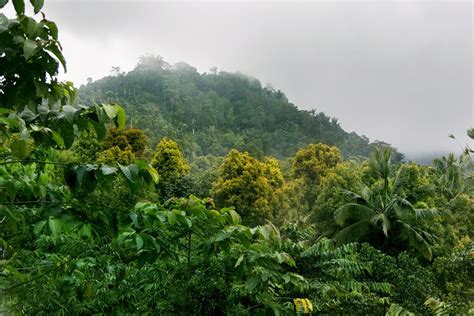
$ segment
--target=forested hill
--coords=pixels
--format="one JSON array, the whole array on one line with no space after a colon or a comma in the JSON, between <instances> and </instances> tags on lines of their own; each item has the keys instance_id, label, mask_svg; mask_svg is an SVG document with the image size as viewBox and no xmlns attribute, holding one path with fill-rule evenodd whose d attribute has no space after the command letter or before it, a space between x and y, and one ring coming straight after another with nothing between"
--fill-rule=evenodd
<instances>
[{"instance_id":1,"label":"forested hill","mask_svg":"<svg viewBox=\"0 0 474 316\"><path fill-rule=\"evenodd\" d=\"M79 91L79 102L86 103L111 101L121 104L126 110L129 124L145 130L153 145L163 136L171 137L178 141L188 157L192 157L211 154L220 156L224 155L232 148L247 151L257 157L268 155L284 158L292 155L300 148L310 143L324 143L338 146L345 156L367 156L375 145L385 144L380 142L370 143L368 138L344 131L336 120L321 112L300 110L288 100L283 92L262 86L258 80L238 73L216 72L199 74L195 68L183 63L171 65L158 56L142 56L134 70L124 74L118 70L112 75L82 86ZM399 160L403 155L397 154Z\"/></svg>"}]
</instances>

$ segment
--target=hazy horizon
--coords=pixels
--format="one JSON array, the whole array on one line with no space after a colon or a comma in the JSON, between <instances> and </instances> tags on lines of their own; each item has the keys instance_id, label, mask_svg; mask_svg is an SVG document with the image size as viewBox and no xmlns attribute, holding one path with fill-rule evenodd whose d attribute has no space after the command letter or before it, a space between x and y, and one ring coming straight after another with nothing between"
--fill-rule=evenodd
<instances>
[{"instance_id":1,"label":"hazy horizon","mask_svg":"<svg viewBox=\"0 0 474 316\"><path fill-rule=\"evenodd\" d=\"M60 1L47 1L44 10L49 18L57 22L69 72L60 78L71 80L78 86L91 77L95 80L108 75L112 66L119 66L124 72L133 69L139 56L147 53L158 54L171 63L183 61L204 72L212 67L231 72L242 72L283 91L290 101L301 109L316 109L338 119L344 130L391 143L410 158L436 153L459 152L459 144L447 136L453 133L462 145L467 142L465 131L473 125L472 52L472 2L458 2L395 1L389 2L258 2L218 3L182 2L178 3L149 1L133 3L108 1L82 2Z\"/></svg>"}]
</instances>

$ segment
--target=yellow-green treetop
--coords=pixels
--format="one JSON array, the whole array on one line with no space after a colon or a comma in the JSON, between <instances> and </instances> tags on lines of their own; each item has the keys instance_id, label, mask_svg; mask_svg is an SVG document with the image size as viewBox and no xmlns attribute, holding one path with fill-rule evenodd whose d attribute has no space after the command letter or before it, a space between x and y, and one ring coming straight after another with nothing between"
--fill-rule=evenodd
<instances>
[{"instance_id":1,"label":"yellow-green treetop","mask_svg":"<svg viewBox=\"0 0 474 316\"><path fill-rule=\"evenodd\" d=\"M245 223L254 224L264 223L265 219L270 217L271 210L270 203L276 190L283 185L283 177L278 163L275 159L269 158L264 161L260 161L254 158L248 152L240 152L234 149L230 151L224 160L219 170L219 176L213 190L213 194L218 205L223 206L235 206L237 211L240 213Z\"/></svg>"},{"instance_id":2,"label":"yellow-green treetop","mask_svg":"<svg viewBox=\"0 0 474 316\"><path fill-rule=\"evenodd\" d=\"M320 179L332 168L342 161L342 155L339 149L336 147L323 144L311 144L306 147L299 150L294 157L291 171L294 178L305 178L314 184L318 184Z\"/></svg>"},{"instance_id":3,"label":"yellow-green treetop","mask_svg":"<svg viewBox=\"0 0 474 316\"><path fill-rule=\"evenodd\" d=\"M161 140L157 146L154 154L152 160L152 164L159 173L162 179L173 178L179 177L181 175L189 173L190 167L178 145L174 140L165 137L161 139Z\"/></svg>"}]
</instances>

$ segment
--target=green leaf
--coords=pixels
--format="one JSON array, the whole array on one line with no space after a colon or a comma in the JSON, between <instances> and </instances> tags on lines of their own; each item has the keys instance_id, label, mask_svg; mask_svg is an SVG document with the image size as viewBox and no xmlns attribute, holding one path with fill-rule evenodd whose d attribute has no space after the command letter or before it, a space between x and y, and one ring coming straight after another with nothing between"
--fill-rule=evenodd
<instances>
[{"instance_id":1,"label":"green leaf","mask_svg":"<svg viewBox=\"0 0 474 316\"><path fill-rule=\"evenodd\" d=\"M33 18L24 16L24 20L25 21L27 27L27 31L26 34L29 39L34 40L35 40L35 32L37 24L37 23Z\"/></svg>"},{"instance_id":2,"label":"green leaf","mask_svg":"<svg viewBox=\"0 0 474 316\"><path fill-rule=\"evenodd\" d=\"M132 218L132 223L138 228L139 228L138 217L139 216L135 213L131 213L130 216L131 220Z\"/></svg>"},{"instance_id":3,"label":"green leaf","mask_svg":"<svg viewBox=\"0 0 474 316\"><path fill-rule=\"evenodd\" d=\"M415 315L401 306L397 304L393 303L394 304L391 304L385 315L388 316L410 316Z\"/></svg>"},{"instance_id":4,"label":"green leaf","mask_svg":"<svg viewBox=\"0 0 474 316\"><path fill-rule=\"evenodd\" d=\"M156 169L153 166L149 165L148 165L146 169L152 178L153 182L156 184L158 183L160 178L158 173Z\"/></svg>"},{"instance_id":5,"label":"green leaf","mask_svg":"<svg viewBox=\"0 0 474 316\"><path fill-rule=\"evenodd\" d=\"M74 130L74 126L71 124L67 123L60 126L60 134L63 140L64 140L64 144L66 149L70 148L74 142L75 137Z\"/></svg>"},{"instance_id":6,"label":"green leaf","mask_svg":"<svg viewBox=\"0 0 474 316\"><path fill-rule=\"evenodd\" d=\"M106 166L108 165L104 165L101 167L101 171L103 175L109 175L115 173L118 169L114 167Z\"/></svg>"},{"instance_id":7,"label":"green leaf","mask_svg":"<svg viewBox=\"0 0 474 316\"><path fill-rule=\"evenodd\" d=\"M231 219L232 223L232 224L237 225L240 223L240 217L238 213L234 210L229 208L228 213Z\"/></svg>"},{"instance_id":8,"label":"green leaf","mask_svg":"<svg viewBox=\"0 0 474 316\"><path fill-rule=\"evenodd\" d=\"M84 224L79 231L79 235L83 237L92 238L92 229L90 224Z\"/></svg>"},{"instance_id":9,"label":"green leaf","mask_svg":"<svg viewBox=\"0 0 474 316\"><path fill-rule=\"evenodd\" d=\"M143 246L143 238L139 235L137 234L135 238L137 250L140 250Z\"/></svg>"},{"instance_id":10,"label":"green leaf","mask_svg":"<svg viewBox=\"0 0 474 316\"><path fill-rule=\"evenodd\" d=\"M64 145L64 141L60 134L58 132L52 131L52 137L55 142L59 147L63 147Z\"/></svg>"},{"instance_id":11,"label":"green leaf","mask_svg":"<svg viewBox=\"0 0 474 316\"><path fill-rule=\"evenodd\" d=\"M255 289L255 288L259 283L259 278L255 277L251 277L247 279L245 283L245 286L248 291L251 291Z\"/></svg>"},{"instance_id":12,"label":"green leaf","mask_svg":"<svg viewBox=\"0 0 474 316\"><path fill-rule=\"evenodd\" d=\"M61 220L54 218L51 217L48 221L48 224L50 229L53 236L54 237L58 237L62 230L62 224Z\"/></svg>"},{"instance_id":13,"label":"green leaf","mask_svg":"<svg viewBox=\"0 0 474 316\"><path fill-rule=\"evenodd\" d=\"M97 136L98 140L102 140L105 138L107 130L106 129L105 125L102 123L91 120L91 122L93 126Z\"/></svg>"},{"instance_id":14,"label":"green leaf","mask_svg":"<svg viewBox=\"0 0 474 316\"><path fill-rule=\"evenodd\" d=\"M168 212L167 213L167 218L169 223L173 225L177 222L177 218L175 213L171 211L170 211Z\"/></svg>"},{"instance_id":15,"label":"green leaf","mask_svg":"<svg viewBox=\"0 0 474 316\"><path fill-rule=\"evenodd\" d=\"M115 120L116 124L118 128L123 128L125 127L126 119L126 114L124 109L120 106L116 104L115 106L117 110Z\"/></svg>"},{"instance_id":16,"label":"green leaf","mask_svg":"<svg viewBox=\"0 0 474 316\"><path fill-rule=\"evenodd\" d=\"M28 60L29 59L36 53L37 43L38 42L28 39L26 39L23 44L24 57Z\"/></svg>"},{"instance_id":17,"label":"green leaf","mask_svg":"<svg viewBox=\"0 0 474 316\"><path fill-rule=\"evenodd\" d=\"M35 225L34 230L35 235L40 235L46 223L46 220L43 220L39 222Z\"/></svg>"},{"instance_id":18,"label":"green leaf","mask_svg":"<svg viewBox=\"0 0 474 316\"><path fill-rule=\"evenodd\" d=\"M103 104L103 106L102 106L105 112L110 119L114 119L117 115L118 111L118 109L115 105Z\"/></svg>"},{"instance_id":19,"label":"green leaf","mask_svg":"<svg viewBox=\"0 0 474 316\"><path fill-rule=\"evenodd\" d=\"M243 253L238 259L235 265L234 264L234 268L238 267L242 262L244 258L244 257Z\"/></svg>"},{"instance_id":20,"label":"green leaf","mask_svg":"<svg viewBox=\"0 0 474 316\"><path fill-rule=\"evenodd\" d=\"M37 14L42 8L44 4L44 0L30 0L30 3L33 5L34 9L34 13Z\"/></svg>"},{"instance_id":21,"label":"green leaf","mask_svg":"<svg viewBox=\"0 0 474 316\"><path fill-rule=\"evenodd\" d=\"M4 7L8 2L8 0L0 0L0 9Z\"/></svg>"},{"instance_id":22,"label":"green leaf","mask_svg":"<svg viewBox=\"0 0 474 316\"><path fill-rule=\"evenodd\" d=\"M128 167L123 165L119 164L119 167L125 177L129 182L133 183L134 181L132 177L132 175Z\"/></svg>"},{"instance_id":23,"label":"green leaf","mask_svg":"<svg viewBox=\"0 0 474 316\"><path fill-rule=\"evenodd\" d=\"M65 59L63 55L57 46L53 45L49 45L45 48L49 51L55 55L56 57L61 63L63 67L65 72L67 71L66 63Z\"/></svg>"},{"instance_id":24,"label":"green leaf","mask_svg":"<svg viewBox=\"0 0 474 316\"><path fill-rule=\"evenodd\" d=\"M53 38L53 39L57 40L58 38L58 29L57 25L53 22L52 21L44 20L45 25L47 26L50 32L50 34Z\"/></svg>"},{"instance_id":25,"label":"green leaf","mask_svg":"<svg viewBox=\"0 0 474 316\"><path fill-rule=\"evenodd\" d=\"M342 206L334 212L334 219L337 224L342 225L344 224L346 220L350 219L357 220L362 220L369 219L377 213L374 210L366 206L355 203L349 203Z\"/></svg>"},{"instance_id":26,"label":"green leaf","mask_svg":"<svg viewBox=\"0 0 474 316\"><path fill-rule=\"evenodd\" d=\"M261 237L265 240L268 240L270 236L270 232L268 230L266 226L259 226L257 230L258 233L260 237Z\"/></svg>"},{"instance_id":27,"label":"green leaf","mask_svg":"<svg viewBox=\"0 0 474 316\"><path fill-rule=\"evenodd\" d=\"M370 226L370 220L366 219L367 220L362 220L348 226L337 233L334 238L340 244L346 243L350 241L356 241L364 237L368 234Z\"/></svg>"},{"instance_id":28,"label":"green leaf","mask_svg":"<svg viewBox=\"0 0 474 316\"><path fill-rule=\"evenodd\" d=\"M17 15L22 16L24 15L25 7L25 5L24 0L12 0L15 10L17 14Z\"/></svg>"}]
</instances>

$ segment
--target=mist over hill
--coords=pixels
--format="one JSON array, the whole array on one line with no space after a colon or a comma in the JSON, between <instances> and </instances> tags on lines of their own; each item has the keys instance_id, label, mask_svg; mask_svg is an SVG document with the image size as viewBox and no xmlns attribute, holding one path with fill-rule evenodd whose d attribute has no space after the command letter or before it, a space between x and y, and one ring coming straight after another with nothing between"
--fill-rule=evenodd
<instances>
[{"instance_id":1,"label":"mist over hill","mask_svg":"<svg viewBox=\"0 0 474 316\"><path fill-rule=\"evenodd\" d=\"M375 146L390 146L382 141L371 141L365 136L347 132L341 128L338 119L316 110L299 110L294 104L290 103L284 93L269 86L263 87L258 79L239 73L232 73L211 69L209 73L200 73L193 67L185 63L169 64L159 56L148 55L141 57L135 69L127 73L122 72L118 68L109 76L96 81L91 80L79 89L79 102L85 103L113 101L122 105L127 111L130 125L145 130L153 147L161 137L166 136L177 140L188 157L207 155L223 156L232 148L246 151L258 157L270 155L280 158L287 158L294 154L298 149L311 143L322 143L338 146L346 157L359 156L367 157ZM395 160L401 160L404 156L397 152Z\"/></svg>"}]
</instances>

